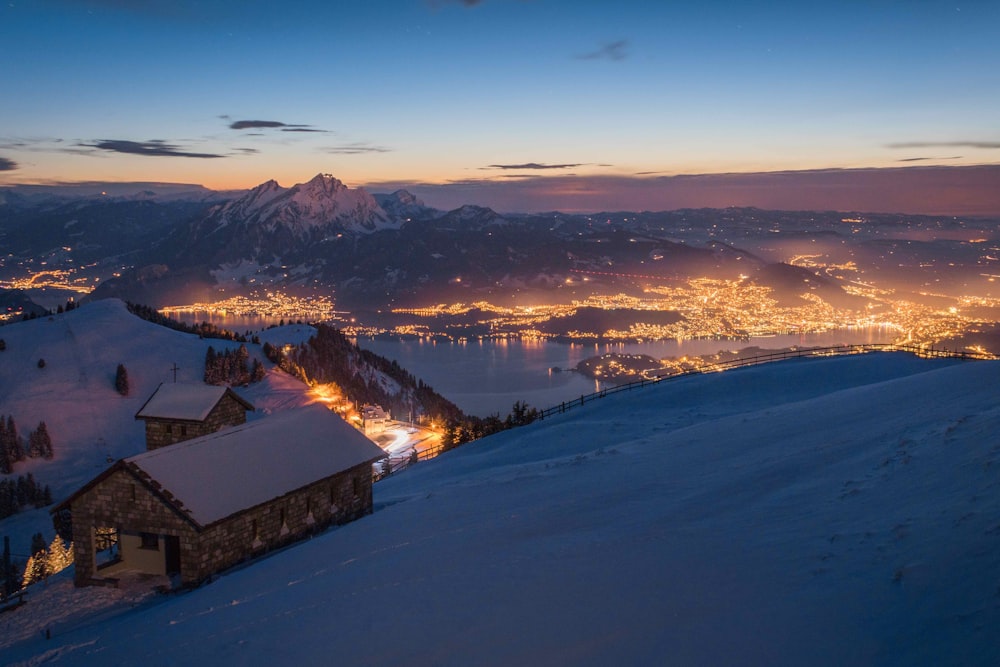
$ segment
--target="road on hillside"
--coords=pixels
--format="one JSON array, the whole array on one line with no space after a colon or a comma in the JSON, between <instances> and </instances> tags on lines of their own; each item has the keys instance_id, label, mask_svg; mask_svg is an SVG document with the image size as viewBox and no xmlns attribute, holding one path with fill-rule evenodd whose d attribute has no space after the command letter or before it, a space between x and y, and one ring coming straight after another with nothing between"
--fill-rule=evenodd
<instances>
[{"instance_id":1,"label":"road on hillside","mask_svg":"<svg viewBox=\"0 0 1000 667\"><path fill-rule=\"evenodd\" d=\"M371 436L374 441L388 454L393 457L407 456L416 451L418 455L425 451L440 448L441 440L441 434L427 428L404 422L392 421L382 433Z\"/></svg>"}]
</instances>

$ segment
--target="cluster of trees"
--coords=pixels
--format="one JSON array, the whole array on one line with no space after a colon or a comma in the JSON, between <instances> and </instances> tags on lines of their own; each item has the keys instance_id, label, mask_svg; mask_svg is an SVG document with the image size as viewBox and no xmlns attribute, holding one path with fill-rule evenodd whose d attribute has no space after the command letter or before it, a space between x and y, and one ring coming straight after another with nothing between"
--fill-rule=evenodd
<instances>
[{"instance_id":1,"label":"cluster of trees","mask_svg":"<svg viewBox=\"0 0 1000 667\"><path fill-rule=\"evenodd\" d=\"M67 546L58 534L47 548L42 533L36 533L32 538L32 556L27 560L21 585L24 587L42 580L64 569L73 563L73 547L72 542Z\"/></svg>"},{"instance_id":2,"label":"cluster of trees","mask_svg":"<svg viewBox=\"0 0 1000 667\"><path fill-rule=\"evenodd\" d=\"M29 433L26 446L22 437L18 434L16 425L12 416L5 417L0 414L0 474L9 474L13 471L15 463L23 461L28 457L37 458L52 459L54 454L51 439L44 421L40 421L37 428Z\"/></svg>"},{"instance_id":3,"label":"cluster of trees","mask_svg":"<svg viewBox=\"0 0 1000 667\"><path fill-rule=\"evenodd\" d=\"M264 352L268 359L277 364L284 370L307 382L334 383L353 401L362 404L377 404L397 415L405 415L411 410L421 412L432 419L459 420L465 416L459 408L403 368L397 362L359 348L335 327L320 323L315 325L316 334L307 341L286 352L265 342ZM391 392L379 379L380 374L392 380L400 390Z\"/></svg>"},{"instance_id":4,"label":"cluster of trees","mask_svg":"<svg viewBox=\"0 0 1000 667\"><path fill-rule=\"evenodd\" d=\"M71 297L64 305L59 305L55 311L51 310L51 309L40 315L36 312L25 313L22 317L22 321L27 321L35 319L41 316L50 316L59 313L59 314L71 311L79 307L79 306Z\"/></svg>"},{"instance_id":5,"label":"cluster of trees","mask_svg":"<svg viewBox=\"0 0 1000 667\"><path fill-rule=\"evenodd\" d=\"M251 361L249 353L245 345L241 344L238 349L234 350L227 349L217 353L210 345L206 353L204 373L204 381L209 384L216 385L244 385L262 380L265 375L265 370L261 362L255 358Z\"/></svg>"},{"instance_id":6,"label":"cluster of trees","mask_svg":"<svg viewBox=\"0 0 1000 667\"><path fill-rule=\"evenodd\" d=\"M133 314L145 320L174 330L195 334L202 338L231 340L244 343L249 342L259 344L259 338L233 332L216 326L207 322L196 325L189 325L170 318L161 314L154 307L126 302L127 309Z\"/></svg>"},{"instance_id":7,"label":"cluster of trees","mask_svg":"<svg viewBox=\"0 0 1000 667\"><path fill-rule=\"evenodd\" d=\"M499 415L491 415L485 418L470 416L465 416L461 419L451 420L447 422L442 439L442 445L445 450L451 449L471 441L505 430L532 423L538 418L539 411L522 401L518 401L513 404L512 410L505 419L500 419Z\"/></svg>"},{"instance_id":8,"label":"cluster of trees","mask_svg":"<svg viewBox=\"0 0 1000 667\"><path fill-rule=\"evenodd\" d=\"M6 479L0 480L0 519L6 518L28 507L39 508L52 504L52 495L49 485L43 486L36 482L32 474L20 475L16 479Z\"/></svg>"}]
</instances>

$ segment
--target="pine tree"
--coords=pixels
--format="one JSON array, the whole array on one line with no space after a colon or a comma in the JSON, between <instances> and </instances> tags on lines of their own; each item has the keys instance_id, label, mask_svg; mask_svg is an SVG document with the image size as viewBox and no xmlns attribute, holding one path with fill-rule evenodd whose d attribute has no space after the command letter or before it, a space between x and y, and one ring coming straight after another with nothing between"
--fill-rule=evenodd
<instances>
[{"instance_id":1,"label":"pine tree","mask_svg":"<svg viewBox=\"0 0 1000 667\"><path fill-rule=\"evenodd\" d=\"M130 389L127 371L123 364L119 363L116 370L115 383L115 388L117 392L123 396L128 396Z\"/></svg>"},{"instance_id":2,"label":"pine tree","mask_svg":"<svg viewBox=\"0 0 1000 667\"><path fill-rule=\"evenodd\" d=\"M16 462L23 461L26 457L20 436L18 435L16 426L13 416L9 415L7 419L7 423L5 431L5 441L9 457L12 462Z\"/></svg>"},{"instance_id":3,"label":"pine tree","mask_svg":"<svg viewBox=\"0 0 1000 667\"><path fill-rule=\"evenodd\" d=\"M39 358L38 363L37 361L37 366L39 369L43 369L45 367L46 363L44 359L45 358Z\"/></svg>"},{"instance_id":4,"label":"pine tree","mask_svg":"<svg viewBox=\"0 0 1000 667\"><path fill-rule=\"evenodd\" d=\"M217 377L217 356L213 347L209 346L206 353L204 368L204 382L210 384L218 384Z\"/></svg>"},{"instance_id":5,"label":"pine tree","mask_svg":"<svg viewBox=\"0 0 1000 667\"><path fill-rule=\"evenodd\" d=\"M6 349L6 342L4 339L0 338L0 351L5 351Z\"/></svg>"},{"instance_id":6,"label":"pine tree","mask_svg":"<svg viewBox=\"0 0 1000 667\"><path fill-rule=\"evenodd\" d=\"M72 514L70 510L64 507L64 508L52 514L52 518L53 526L58 536L67 541L72 541L73 528L72 527Z\"/></svg>"},{"instance_id":7,"label":"pine tree","mask_svg":"<svg viewBox=\"0 0 1000 667\"><path fill-rule=\"evenodd\" d=\"M36 533L32 535L30 553L34 555L46 550L46 542L42 533Z\"/></svg>"},{"instance_id":8,"label":"pine tree","mask_svg":"<svg viewBox=\"0 0 1000 667\"><path fill-rule=\"evenodd\" d=\"M44 421L41 421L35 431L30 432L28 440L29 444L28 451L29 456L35 458L40 458L51 459L53 455L51 440Z\"/></svg>"},{"instance_id":9,"label":"pine tree","mask_svg":"<svg viewBox=\"0 0 1000 667\"><path fill-rule=\"evenodd\" d=\"M22 589L30 585L46 578L47 574L46 569L46 555L44 550L30 557L26 565L22 582Z\"/></svg>"},{"instance_id":10,"label":"pine tree","mask_svg":"<svg viewBox=\"0 0 1000 667\"><path fill-rule=\"evenodd\" d=\"M39 448L43 459L50 460L53 458L54 454L50 435L48 434L46 425L44 421L40 421L36 431L37 438L39 439Z\"/></svg>"},{"instance_id":11,"label":"pine tree","mask_svg":"<svg viewBox=\"0 0 1000 667\"><path fill-rule=\"evenodd\" d=\"M57 573L61 571L73 563L74 559L73 556L72 543L67 547L63 540L57 534L54 538L48 549L48 553L46 563L46 569L49 575Z\"/></svg>"},{"instance_id":12,"label":"pine tree","mask_svg":"<svg viewBox=\"0 0 1000 667\"><path fill-rule=\"evenodd\" d=\"M247 384L250 380L250 374L248 365L249 353L245 345L241 344L234 355L235 359L235 382L238 384Z\"/></svg>"}]
</instances>

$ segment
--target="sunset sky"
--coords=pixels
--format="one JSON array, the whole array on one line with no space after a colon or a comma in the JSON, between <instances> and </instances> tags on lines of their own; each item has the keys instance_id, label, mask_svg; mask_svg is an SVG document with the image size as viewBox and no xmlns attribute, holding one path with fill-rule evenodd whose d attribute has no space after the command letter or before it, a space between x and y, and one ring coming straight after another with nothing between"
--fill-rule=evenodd
<instances>
[{"instance_id":1,"label":"sunset sky","mask_svg":"<svg viewBox=\"0 0 1000 667\"><path fill-rule=\"evenodd\" d=\"M0 7L0 91L0 185L84 181L194 182L215 189L247 188L272 178L287 187L322 171L375 191L406 185L436 206L470 198L502 208L545 210L588 193L577 209L611 208L641 193L678 190L678 175L1000 164L1000 2L893 2L602 2L586 0L378 0L299 2L156 0L11 0ZM975 172L989 186L999 171ZM727 195L722 204L756 203Z\"/></svg>"}]
</instances>

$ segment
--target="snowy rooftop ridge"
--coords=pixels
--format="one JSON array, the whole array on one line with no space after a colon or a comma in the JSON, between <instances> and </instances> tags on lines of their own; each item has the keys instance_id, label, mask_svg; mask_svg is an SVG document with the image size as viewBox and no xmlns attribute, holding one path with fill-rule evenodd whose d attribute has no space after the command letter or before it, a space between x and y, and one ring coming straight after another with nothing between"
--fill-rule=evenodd
<instances>
[{"instance_id":1,"label":"snowy rooftop ridge","mask_svg":"<svg viewBox=\"0 0 1000 667\"><path fill-rule=\"evenodd\" d=\"M245 509L251 508L345 470L384 457L382 450L339 417L323 406L315 404L262 418L252 422L127 458L124 464L154 481L170 494L172 502L195 522L203 527Z\"/></svg>"},{"instance_id":2,"label":"snowy rooftop ridge","mask_svg":"<svg viewBox=\"0 0 1000 667\"><path fill-rule=\"evenodd\" d=\"M161 383L155 392L135 415L137 419L157 418L190 421L204 421L212 410L226 394L230 393L249 410L253 410L253 406L226 386L217 386L200 383Z\"/></svg>"}]
</instances>

